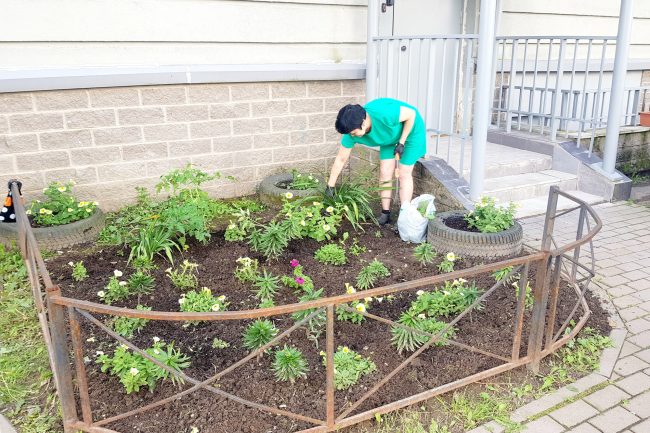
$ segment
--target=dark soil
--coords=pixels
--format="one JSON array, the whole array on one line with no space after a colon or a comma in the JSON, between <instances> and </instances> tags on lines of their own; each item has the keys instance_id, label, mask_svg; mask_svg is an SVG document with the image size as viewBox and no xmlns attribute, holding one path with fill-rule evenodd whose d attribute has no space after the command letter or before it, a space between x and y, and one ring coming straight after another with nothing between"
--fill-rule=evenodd
<instances>
[{"instance_id":1,"label":"dark soil","mask_svg":"<svg viewBox=\"0 0 650 433\"><path fill-rule=\"evenodd\" d=\"M469 227L467 223L462 215L453 215L443 219L443 223L448 227L458 230L470 232L479 232L481 231L474 227Z\"/></svg>"},{"instance_id":2,"label":"dark soil","mask_svg":"<svg viewBox=\"0 0 650 433\"><path fill-rule=\"evenodd\" d=\"M227 243L222 232L215 233L207 245L193 244L182 257L198 264L199 287L207 286L217 295L227 295L230 310L254 309L257 304L251 286L234 279L235 260L243 255L258 258L263 267L277 276L291 275L290 259L298 259L318 289L323 287L325 296L344 294L346 281L353 284L360 269L375 257L390 269L392 275L377 284L386 285L437 274L437 266L441 259L422 268L412 255L413 245L404 243L388 228L369 226L364 234L350 231L349 247L354 236L368 250L357 257L348 254L348 264L338 267L323 265L315 261L312 254L322 245L312 240L295 241L278 261L269 263L250 251L246 243ZM202 390L152 410L105 426L120 432L189 433L193 425L202 433L293 432L313 425L246 407L205 390ZM245 399L320 419L325 417L325 371L319 352L325 348L325 334L318 339L318 347L305 338L305 331L297 330L281 343L299 347L309 364L308 379L291 384L276 381L270 368L272 358L270 354L251 361L222 378L215 386ZM131 340L141 348L150 347L153 337L175 342L175 346L191 357L192 363L185 373L197 379L206 379L247 355L241 336L250 320L213 322L187 326L176 322L151 322ZM358 413L426 390L502 364L500 360L453 346L442 346L428 349L352 413ZM83 248L70 251L48 261L48 268L65 295L99 303L96 293L105 287L115 268L123 271L125 280L133 271L125 264L128 252L115 248ZM379 369L348 390L336 392L336 412L342 411L406 359L410 353L399 354L390 343L390 326L367 319L360 325L337 321L335 325L335 346L347 346L374 361ZM506 357L511 356L516 293L512 287L499 287L486 301L483 310L472 312L457 324L456 341ZM94 420L99 420L134 409L177 393L189 385L175 386L168 381L161 382L152 394L146 390L128 396L117 378L101 372L97 364L91 362L86 365ZM119 307L133 307L138 303L163 311L178 311L179 290L172 286L163 270L170 265L161 259L154 273L157 285L153 294L117 303ZM373 301L369 312L395 321L417 296L414 289L381 302ZM111 354L115 345L113 340L88 322L82 321L83 339L96 338L85 344L86 355L93 360L98 349ZM563 323L578 299L569 285L562 285L555 329ZM596 299L587 297L592 313L588 325L604 334L609 332L607 316ZM90 278L78 284L71 279L70 260L83 260ZM297 302L297 297L290 288L280 288L275 300L277 305ZM484 291L496 283L488 273L470 278ZM286 315L272 318L281 331L293 326L294 320ZM525 356L530 312L526 312L520 353ZM214 349L211 345L215 336L230 343L229 349ZM459 259L456 270L478 265L480 261ZM535 274L532 269L528 278L534 282ZM110 318L97 316L106 323Z\"/></svg>"}]
</instances>

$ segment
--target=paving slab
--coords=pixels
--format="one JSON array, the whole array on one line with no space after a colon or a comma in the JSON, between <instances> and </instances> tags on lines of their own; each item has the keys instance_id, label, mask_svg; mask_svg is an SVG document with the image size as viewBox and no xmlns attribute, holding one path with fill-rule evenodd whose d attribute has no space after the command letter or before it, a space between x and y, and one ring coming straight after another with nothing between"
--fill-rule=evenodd
<instances>
[{"instance_id":1,"label":"paving slab","mask_svg":"<svg viewBox=\"0 0 650 433\"><path fill-rule=\"evenodd\" d=\"M616 383L616 387L617 386L629 394L633 395L637 395L642 393L650 389L650 376L649 376L643 372L638 372L621 380Z\"/></svg>"},{"instance_id":2,"label":"paving slab","mask_svg":"<svg viewBox=\"0 0 650 433\"><path fill-rule=\"evenodd\" d=\"M633 424L639 421L639 417L633 414L629 411L620 406L617 406L589 420L589 423L593 425L604 433L618 433Z\"/></svg>"},{"instance_id":3,"label":"paving slab","mask_svg":"<svg viewBox=\"0 0 650 433\"><path fill-rule=\"evenodd\" d=\"M548 414L554 419L566 427L573 427L594 416L599 414L598 410L581 399L554 411Z\"/></svg>"},{"instance_id":4,"label":"paving slab","mask_svg":"<svg viewBox=\"0 0 650 433\"><path fill-rule=\"evenodd\" d=\"M629 400L628 404L624 406L629 410L629 411L642 418L650 418L650 390Z\"/></svg>"},{"instance_id":5,"label":"paving slab","mask_svg":"<svg viewBox=\"0 0 650 433\"><path fill-rule=\"evenodd\" d=\"M0 433L16 433L16 431L6 418L1 414L0 415Z\"/></svg>"},{"instance_id":6,"label":"paving slab","mask_svg":"<svg viewBox=\"0 0 650 433\"><path fill-rule=\"evenodd\" d=\"M618 360L615 365L614 371L618 374L622 376L629 376L629 375L642 370L650 366L648 363L632 355L623 358Z\"/></svg>"},{"instance_id":7,"label":"paving slab","mask_svg":"<svg viewBox=\"0 0 650 433\"><path fill-rule=\"evenodd\" d=\"M547 415L525 425L523 431L527 433L561 433L565 431L565 428L560 424Z\"/></svg>"},{"instance_id":8,"label":"paving slab","mask_svg":"<svg viewBox=\"0 0 650 433\"><path fill-rule=\"evenodd\" d=\"M650 432L650 419L648 419L630 428L634 433L646 433Z\"/></svg>"},{"instance_id":9,"label":"paving slab","mask_svg":"<svg viewBox=\"0 0 650 433\"><path fill-rule=\"evenodd\" d=\"M585 401L600 411L604 411L618 404L623 400L628 399L630 395L614 385L610 385L585 397Z\"/></svg>"},{"instance_id":10,"label":"paving slab","mask_svg":"<svg viewBox=\"0 0 650 433\"><path fill-rule=\"evenodd\" d=\"M587 423L584 423L579 425L568 431L566 432L569 433L601 433L600 431L591 425Z\"/></svg>"}]
</instances>

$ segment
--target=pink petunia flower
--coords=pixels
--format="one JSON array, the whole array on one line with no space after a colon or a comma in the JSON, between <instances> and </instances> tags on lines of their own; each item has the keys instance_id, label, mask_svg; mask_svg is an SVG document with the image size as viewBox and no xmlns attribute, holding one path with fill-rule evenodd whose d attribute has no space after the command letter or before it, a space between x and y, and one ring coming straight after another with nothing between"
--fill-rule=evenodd
<instances>
[{"instance_id":1,"label":"pink petunia flower","mask_svg":"<svg viewBox=\"0 0 650 433\"><path fill-rule=\"evenodd\" d=\"M296 283L300 285L304 284L305 280L304 279L300 277L296 277L295 279Z\"/></svg>"},{"instance_id":2,"label":"pink petunia flower","mask_svg":"<svg viewBox=\"0 0 650 433\"><path fill-rule=\"evenodd\" d=\"M292 259L290 262L291 267L292 267L296 268L295 267L299 266L299 261L296 259Z\"/></svg>"}]
</instances>

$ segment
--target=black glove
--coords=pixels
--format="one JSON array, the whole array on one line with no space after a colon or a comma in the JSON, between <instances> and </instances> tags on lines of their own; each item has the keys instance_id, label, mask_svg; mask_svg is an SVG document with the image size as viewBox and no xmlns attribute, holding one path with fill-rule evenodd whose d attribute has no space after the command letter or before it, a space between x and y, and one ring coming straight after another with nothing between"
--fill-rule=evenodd
<instances>
[{"instance_id":1,"label":"black glove","mask_svg":"<svg viewBox=\"0 0 650 433\"><path fill-rule=\"evenodd\" d=\"M325 195L330 198L334 198L335 195L335 191L334 187L326 186L325 191Z\"/></svg>"},{"instance_id":2,"label":"black glove","mask_svg":"<svg viewBox=\"0 0 650 433\"><path fill-rule=\"evenodd\" d=\"M394 154L395 156L399 155L400 159L404 151L404 144L398 143L395 147Z\"/></svg>"}]
</instances>

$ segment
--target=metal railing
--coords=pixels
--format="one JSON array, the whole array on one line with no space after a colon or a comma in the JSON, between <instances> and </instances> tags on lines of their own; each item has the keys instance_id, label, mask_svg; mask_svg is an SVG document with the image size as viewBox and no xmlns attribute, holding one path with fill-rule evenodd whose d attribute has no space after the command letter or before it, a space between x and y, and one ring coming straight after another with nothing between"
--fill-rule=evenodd
<instances>
[{"instance_id":1,"label":"metal railing","mask_svg":"<svg viewBox=\"0 0 650 433\"><path fill-rule=\"evenodd\" d=\"M594 272L592 239L602 226L600 218L587 203L551 187L541 249L523 256L453 272L344 295L330 297L308 302L263 309L209 313L187 313L164 311L146 311L115 307L63 296L60 287L52 282L41 256L21 200L15 200L19 238L18 243L25 261L61 404L65 432L117 433L106 426L116 421L135 416L197 391L204 390L239 404L314 425L300 432L331 432L415 403L524 365L537 372L541 358L554 352L576 335L588 319L590 312L584 296ZM366 318L428 336L429 340L356 400L335 413L336 394L334 386L335 308L365 297L375 297L406 292L460 278L467 278L513 266L510 276L519 273L519 287L512 319L512 340L507 354L501 355L445 336L448 330L471 312L503 285L507 278L502 279L482 294L474 303L452 320L439 332L434 334L414 329L368 312L360 313ZM126 339L118 335L94 315L138 318L160 321L232 321L281 315L314 309L307 317L284 330L271 341L203 381L163 364ZM326 351L325 412L319 419L245 399L221 389L219 380L277 344L316 315L326 313ZM187 388L175 394L137 408L100 419L93 410L84 358L84 343L80 323L82 319L184 382ZM498 360L501 364L399 400L359 412L358 408L438 340L449 345ZM577 211L578 215L575 240L559 246L554 234L555 220ZM575 293L577 300L571 312L561 326L556 328L556 314L560 290L565 282ZM529 273L534 267L534 305L529 319L525 319L525 302ZM577 206L566 211L557 212L557 200L560 195L574 201ZM528 333L527 353L521 354L524 325ZM588 246L590 251L587 264L581 262L581 249ZM582 313L575 326L566 332L567 327L581 307ZM18 187L14 182L11 187L14 198L19 196Z\"/></svg>"},{"instance_id":2,"label":"metal railing","mask_svg":"<svg viewBox=\"0 0 650 433\"><path fill-rule=\"evenodd\" d=\"M443 158L449 164L451 156L452 137L459 137L461 149L459 165L461 174L465 163L463 157L466 141L470 139L471 115L473 96L473 77L478 35L449 35L377 37L372 39L377 55L376 97L388 97L402 100L416 107L423 117L427 131L427 154Z\"/></svg>"}]
</instances>

